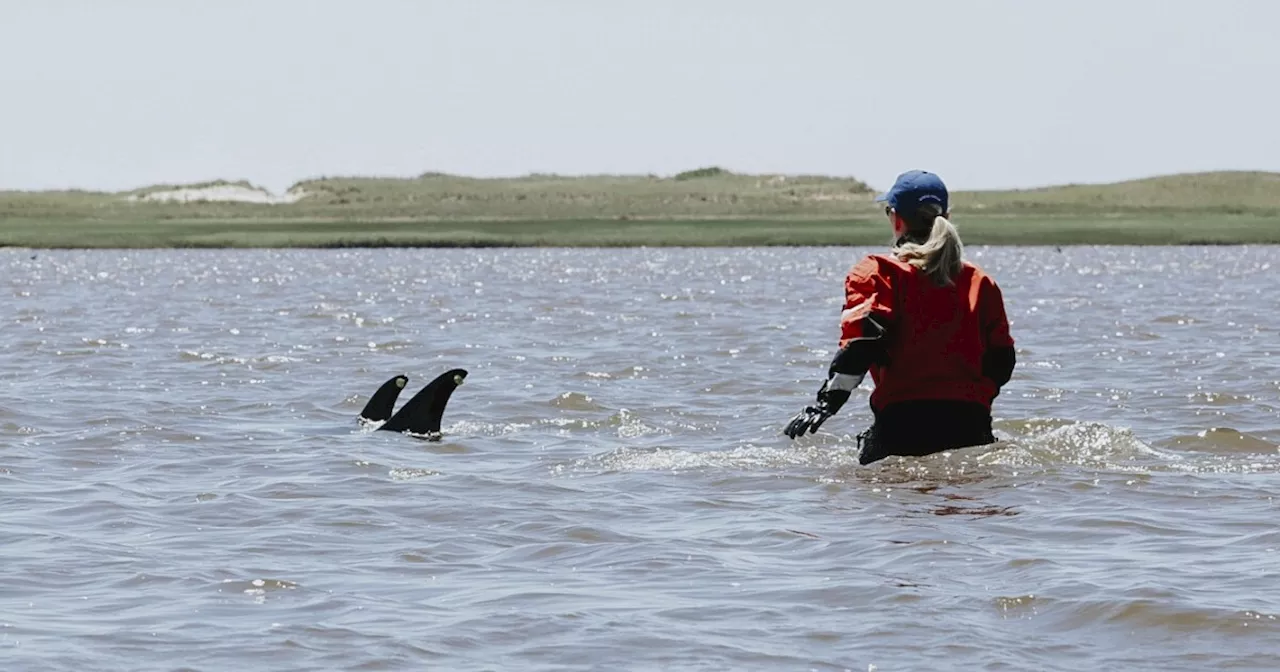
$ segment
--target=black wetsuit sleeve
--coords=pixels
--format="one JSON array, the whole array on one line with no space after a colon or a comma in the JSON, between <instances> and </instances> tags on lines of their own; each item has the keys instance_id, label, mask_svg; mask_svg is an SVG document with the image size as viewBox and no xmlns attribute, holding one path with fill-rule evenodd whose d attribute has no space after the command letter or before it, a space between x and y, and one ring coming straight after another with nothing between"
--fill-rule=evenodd
<instances>
[{"instance_id":1,"label":"black wetsuit sleeve","mask_svg":"<svg viewBox=\"0 0 1280 672\"><path fill-rule=\"evenodd\" d=\"M982 366L983 376L993 381L997 387L1003 387L1010 379L1016 364L1016 355L1014 347L1010 346L988 348L983 356Z\"/></svg>"},{"instance_id":2,"label":"black wetsuit sleeve","mask_svg":"<svg viewBox=\"0 0 1280 672\"><path fill-rule=\"evenodd\" d=\"M872 364L883 363L886 358L885 342L886 330L874 317L868 316L862 320L861 336L851 340L837 352L829 367L829 375L844 374L855 376L866 375Z\"/></svg>"}]
</instances>

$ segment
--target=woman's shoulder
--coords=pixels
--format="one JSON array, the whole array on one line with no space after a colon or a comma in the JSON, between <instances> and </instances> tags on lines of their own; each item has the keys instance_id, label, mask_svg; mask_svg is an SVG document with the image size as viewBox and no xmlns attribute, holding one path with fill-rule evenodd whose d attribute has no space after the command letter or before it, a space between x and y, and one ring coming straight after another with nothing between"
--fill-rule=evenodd
<instances>
[{"instance_id":1,"label":"woman's shoulder","mask_svg":"<svg viewBox=\"0 0 1280 672\"><path fill-rule=\"evenodd\" d=\"M897 285L903 281L904 276L913 272L914 268L890 254L868 254L852 266L845 279L846 291L858 291L864 293Z\"/></svg>"},{"instance_id":2,"label":"woman's shoulder","mask_svg":"<svg viewBox=\"0 0 1280 672\"><path fill-rule=\"evenodd\" d=\"M910 270L912 267L891 254L877 253L866 255L852 267L851 272L860 271L866 273L876 272L881 274L898 270Z\"/></svg>"},{"instance_id":3,"label":"woman's shoulder","mask_svg":"<svg viewBox=\"0 0 1280 672\"><path fill-rule=\"evenodd\" d=\"M868 254L857 261L848 271L847 280L853 282L892 278L895 274L896 267L902 264L895 258L889 255L879 254Z\"/></svg>"}]
</instances>

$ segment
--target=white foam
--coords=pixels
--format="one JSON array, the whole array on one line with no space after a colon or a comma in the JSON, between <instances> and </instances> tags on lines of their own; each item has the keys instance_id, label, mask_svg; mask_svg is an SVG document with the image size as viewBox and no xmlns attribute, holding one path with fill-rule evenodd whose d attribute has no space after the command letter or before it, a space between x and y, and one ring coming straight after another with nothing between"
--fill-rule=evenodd
<instances>
[{"instance_id":1,"label":"white foam","mask_svg":"<svg viewBox=\"0 0 1280 672\"><path fill-rule=\"evenodd\" d=\"M571 463L553 466L551 470L554 474L582 471L629 472L653 471L674 472L709 469L752 470L772 470L794 467L832 468L857 465L857 457L852 451L834 450L819 446L790 446L780 449L772 447L746 445L726 450L690 451L673 448L641 449L629 447L577 460Z\"/></svg>"}]
</instances>

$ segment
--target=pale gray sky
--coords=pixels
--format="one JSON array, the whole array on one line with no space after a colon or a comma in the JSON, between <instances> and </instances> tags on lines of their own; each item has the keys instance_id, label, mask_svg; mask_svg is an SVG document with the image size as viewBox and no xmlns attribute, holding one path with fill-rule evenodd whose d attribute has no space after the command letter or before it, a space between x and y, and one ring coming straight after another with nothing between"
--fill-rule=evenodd
<instances>
[{"instance_id":1,"label":"pale gray sky","mask_svg":"<svg viewBox=\"0 0 1280 672\"><path fill-rule=\"evenodd\" d=\"M125 189L152 183L244 178L280 191L301 178L337 174L414 175L431 170L486 176L532 173L669 173L710 164L743 171L852 175L884 187L902 170L919 167L939 172L953 188L994 188L1113 180L1175 172L1221 169L1280 170L1280 2L1257 0L279 0L0 0L0 189L86 188Z\"/></svg>"}]
</instances>

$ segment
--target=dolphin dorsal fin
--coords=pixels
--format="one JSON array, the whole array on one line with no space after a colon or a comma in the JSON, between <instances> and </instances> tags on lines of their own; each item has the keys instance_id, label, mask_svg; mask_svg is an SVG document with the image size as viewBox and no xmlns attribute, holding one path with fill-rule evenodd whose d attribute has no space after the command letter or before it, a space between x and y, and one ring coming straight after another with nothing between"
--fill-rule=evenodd
<instances>
[{"instance_id":1,"label":"dolphin dorsal fin","mask_svg":"<svg viewBox=\"0 0 1280 672\"><path fill-rule=\"evenodd\" d=\"M370 423L383 422L392 417L396 400L408 382L408 375L399 375L387 381L375 392L359 415L359 419Z\"/></svg>"},{"instance_id":2,"label":"dolphin dorsal fin","mask_svg":"<svg viewBox=\"0 0 1280 672\"><path fill-rule=\"evenodd\" d=\"M438 376L421 390L386 422L378 429L424 435L439 435L442 417L451 395L466 377L468 371L461 369L453 369Z\"/></svg>"}]
</instances>

